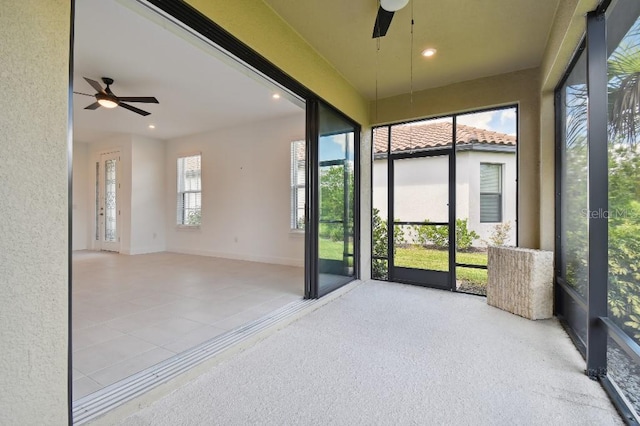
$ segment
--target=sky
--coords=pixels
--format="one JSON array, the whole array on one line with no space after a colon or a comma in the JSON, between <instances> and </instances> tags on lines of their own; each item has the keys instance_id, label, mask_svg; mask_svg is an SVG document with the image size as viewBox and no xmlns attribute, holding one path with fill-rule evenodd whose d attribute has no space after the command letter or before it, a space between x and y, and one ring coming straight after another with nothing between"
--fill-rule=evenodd
<instances>
[{"instance_id":1,"label":"sky","mask_svg":"<svg viewBox=\"0 0 640 426\"><path fill-rule=\"evenodd\" d=\"M324 161L345 159L346 155L346 141L345 134L340 134L338 135L326 136L320 138L320 144L319 153L320 161ZM350 143L353 139L353 133L347 133ZM353 159L353 146L351 146L350 159Z\"/></svg>"},{"instance_id":2,"label":"sky","mask_svg":"<svg viewBox=\"0 0 640 426\"><path fill-rule=\"evenodd\" d=\"M516 136L517 130L517 120L516 107L466 114L457 115L457 123ZM321 137L320 152L320 161L339 159L345 158L345 135L333 135ZM445 121L451 121L450 117L442 120ZM430 122L434 122L438 120L427 120ZM354 135L350 134L351 138Z\"/></svg>"},{"instance_id":3,"label":"sky","mask_svg":"<svg viewBox=\"0 0 640 426\"><path fill-rule=\"evenodd\" d=\"M516 107L512 108L496 110L460 115L457 118L457 123L489 130L516 136L517 127L516 124L517 117L516 112Z\"/></svg>"}]
</instances>

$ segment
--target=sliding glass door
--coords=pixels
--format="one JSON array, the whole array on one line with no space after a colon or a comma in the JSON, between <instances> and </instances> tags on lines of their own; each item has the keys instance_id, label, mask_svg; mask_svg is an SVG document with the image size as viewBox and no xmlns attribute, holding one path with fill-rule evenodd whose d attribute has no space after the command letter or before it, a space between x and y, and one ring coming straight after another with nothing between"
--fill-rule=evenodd
<instances>
[{"instance_id":1,"label":"sliding glass door","mask_svg":"<svg viewBox=\"0 0 640 426\"><path fill-rule=\"evenodd\" d=\"M308 183L309 187L307 202L310 222L307 228L308 252L306 257L308 274L306 297L314 298L319 297L355 279L357 275L356 235L357 231L357 145L355 141L359 140L359 129L357 125L326 105L319 102L308 104L308 121L318 123L308 129L309 159Z\"/></svg>"}]
</instances>

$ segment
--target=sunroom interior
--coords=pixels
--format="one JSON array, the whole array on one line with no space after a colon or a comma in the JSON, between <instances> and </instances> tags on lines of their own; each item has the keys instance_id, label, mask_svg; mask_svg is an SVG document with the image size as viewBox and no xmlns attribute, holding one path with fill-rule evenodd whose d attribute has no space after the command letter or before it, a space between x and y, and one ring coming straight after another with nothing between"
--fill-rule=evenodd
<instances>
[{"instance_id":1,"label":"sunroom interior","mask_svg":"<svg viewBox=\"0 0 640 426\"><path fill-rule=\"evenodd\" d=\"M262 59L252 63L280 69L274 80L286 86L293 80L361 126L358 212L360 239L355 239L352 266L359 266L358 277L365 281L372 277L372 165L374 157L372 128L514 105L518 109L517 244L522 247L554 251L555 313L585 360L585 376L600 382L626 422L637 423L640 352L637 333L638 320L637 236L636 129L639 103L625 93L637 93L637 61L632 60L636 42L637 2L626 0L576 0L540 2L412 2L395 14L388 36L375 40L370 35L379 2L292 2L276 0L219 3L197 0L172 4L159 0L142 1L177 17L181 7L193 7L203 23L210 19ZM21 149L8 153L6 183L22 190L7 193L7 223L25 224L9 228L0 245L12 288L37 288L45 291L14 293L3 299L3 332L15 342L4 355L10 364L18 366L2 375L11 388L9 404L24 424L47 417L63 423L69 419L71 401L66 405L69 343L71 326L64 322L70 302L66 298L73 269L68 264L67 196L67 134L68 78L70 11L67 1L47 4L37 14L22 5L13 6L25 27L32 27L46 11L51 18L49 40L17 27L7 38L9 61L24 61L21 47L46 45L48 54L32 55L21 75L8 74L0 83L8 93L16 87L51 93L51 103L38 96L21 99L10 112L15 126L7 128L10 141ZM165 246L176 214L173 195L166 188ZM93 174L95 163L90 143L83 146L89 163L84 173ZM159 95L136 84L122 94ZM27 123L14 115L40 114L48 120ZM43 260L25 272L24 253ZM428 60L418 56L424 47L437 47L437 54ZM24 347L47 347L34 359ZM29 170L23 170L25 148L31 148ZM21 197L25 190L37 195L26 205ZM289 192L290 164L287 159L285 183ZM287 145L301 137L287 134ZM173 173L166 173L165 182L174 181ZM165 154L166 167L176 166ZM86 223L87 242L93 229ZM179 230L187 240L193 233ZM130 155L135 162L135 140ZM184 154L194 154L186 144ZM50 171L34 175L33 169ZM287 231L291 222L287 211Z\"/></svg>"}]
</instances>

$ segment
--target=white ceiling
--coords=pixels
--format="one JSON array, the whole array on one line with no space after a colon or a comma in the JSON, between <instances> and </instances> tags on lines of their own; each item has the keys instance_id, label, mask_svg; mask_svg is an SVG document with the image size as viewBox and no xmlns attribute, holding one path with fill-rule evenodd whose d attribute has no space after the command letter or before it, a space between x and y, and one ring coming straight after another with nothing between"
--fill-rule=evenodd
<instances>
[{"instance_id":1,"label":"white ceiling","mask_svg":"<svg viewBox=\"0 0 640 426\"><path fill-rule=\"evenodd\" d=\"M118 96L155 96L160 104L130 103L152 114L145 117L122 108L85 110L86 106L96 101L93 97L73 94L74 141L95 142L121 133L139 135L160 139L168 139L297 114L304 120L304 109L288 100L292 97L275 86L232 65L217 52L170 24L154 15L143 16L133 0L77 0L76 5L74 47L74 91L94 95L94 91L82 77L87 77L102 83L101 77L109 77L116 80L110 89ZM284 96L277 101L272 98L274 91ZM152 130L147 127L152 123L157 127Z\"/></svg>"}]
</instances>

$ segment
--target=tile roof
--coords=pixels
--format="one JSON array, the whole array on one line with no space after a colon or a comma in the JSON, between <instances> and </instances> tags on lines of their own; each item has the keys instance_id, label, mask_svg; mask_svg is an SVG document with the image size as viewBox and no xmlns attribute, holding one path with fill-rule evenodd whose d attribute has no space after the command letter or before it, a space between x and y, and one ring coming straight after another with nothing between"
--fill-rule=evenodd
<instances>
[{"instance_id":1,"label":"tile roof","mask_svg":"<svg viewBox=\"0 0 640 426\"><path fill-rule=\"evenodd\" d=\"M453 124L449 122L440 122L432 123L398 125L392 126L392 152L408 151L451 146ZM465 125L457 124L456 145L462 145L481 144L507 146L516 146L517 140L515 136ZM385 153L387 149L387 133L386 128L380 128L375 132L374 140L375 153Z\"/></svg>"}]
</instances>

